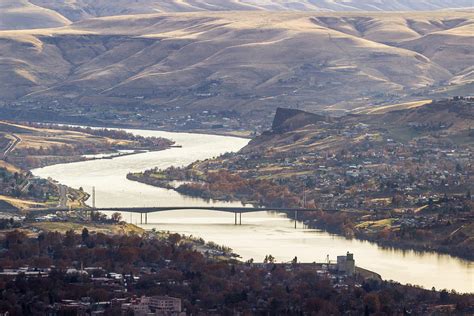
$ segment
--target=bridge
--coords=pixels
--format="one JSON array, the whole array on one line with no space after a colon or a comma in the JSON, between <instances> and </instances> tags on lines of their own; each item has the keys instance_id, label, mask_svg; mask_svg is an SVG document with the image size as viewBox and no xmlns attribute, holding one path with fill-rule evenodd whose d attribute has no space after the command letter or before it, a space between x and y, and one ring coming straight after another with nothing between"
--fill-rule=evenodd
<instances>
[{"instance_id":1,"label":"bridge","mask_svg":"<svg viewBox=\"0 0 474 316\"><path fill-rule=\"evenodd\" d=\"M63 212L72 210L81 212L102 211L120 212L139 213L140 215L140 224L148 224L148 214L158 212L184 210L197 210L216 211L234 213L234 225L242 225L242 213L260 212L264 211L281 212L287 213L291 211L294 215L295 229L298 218L298 212L311 212L320 211L336 213L337 212L352 212L347 210L325 209L303 208L287 208L265 207L231 207L209 206L163 206L159 207L106 207L84 208L76 208L72 209L66 208L45 208L25 209L28 213L32 212L34 214Z\"/></svg>"}]
</instances>

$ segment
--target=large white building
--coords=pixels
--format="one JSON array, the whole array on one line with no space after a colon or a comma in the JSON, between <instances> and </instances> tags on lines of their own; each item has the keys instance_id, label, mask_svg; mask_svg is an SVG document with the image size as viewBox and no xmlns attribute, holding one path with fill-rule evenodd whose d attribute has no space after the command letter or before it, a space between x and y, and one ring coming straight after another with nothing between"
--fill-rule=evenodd
<instances>
[{"instance_id":1,"label":"large white building","mask_svg":"<svg viewBox=\"0 0 474 316\"><path fill-rule=\"evenodd\" d=\"M132 314L135 316L184 316L187 314L182 311L182 306L181 299L167 296L157 296L149 297L143 296L140 298L136 298L132 299L129 303L122 304L122 315L128 315Z\"/></svg>"}]
</instances>

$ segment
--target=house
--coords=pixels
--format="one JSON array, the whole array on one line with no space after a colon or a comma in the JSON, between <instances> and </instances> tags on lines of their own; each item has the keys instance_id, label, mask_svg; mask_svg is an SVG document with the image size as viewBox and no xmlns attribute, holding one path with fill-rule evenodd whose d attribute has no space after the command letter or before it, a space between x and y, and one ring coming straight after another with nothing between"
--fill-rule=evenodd
<instances>
[{"instance_id":1,"label":"house","mask_svg":"<svg viewBox=\"0 0 474 316\"><path fill-rule=\"evenodd\" d=\"M346 176L351 177L352 177L356 178L360 176L360 173L358 169L352 169L347 171L346 172Z\"/></svg>"},{"instance_id":2,"label":"house","mask_svg":"<svg viewBox=\"0 0 474 316\"><path fill-rule=\"evenodd\" d=\"M51 308L48 314L51 315L76 315L80 316L84 315L84 316L88 314L89 305L90 304L85 302L73 300L64 300L60 303L55 303Z\"/></svg>"}]
</instances>

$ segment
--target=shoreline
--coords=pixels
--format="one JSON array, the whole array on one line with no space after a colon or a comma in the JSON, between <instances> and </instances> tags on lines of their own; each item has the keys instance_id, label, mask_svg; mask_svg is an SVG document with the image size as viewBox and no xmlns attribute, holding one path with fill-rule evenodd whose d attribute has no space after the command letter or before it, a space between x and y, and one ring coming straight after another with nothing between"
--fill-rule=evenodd
<instances>
[{"instance_id":1,"label":"shoreline","mask_svg":"<svg viewBox=\"0 0 474 316\"><path fill-rule=\"evenodd\" d=\"M92 154L83 154L72 152L65 155L61 155L47 154L43 156L36 156L23 153L8 160L4 157L5 153L2 153L2 160L5 159L5 163L14 167L20 172L27 174L31 173L33 170L60 164L66 164L87 161L106 159L113 159L122 157L150 152L155 152L162 151L173 148L180 148L181 146L172 141L162 144L156 144L156 146L141 146L126 148L119 146L115 146L111 148L104 148L98 147L99 152ZM68 191L73 196L79 198L69 202L83 206L87 206L86 201L89 198L88 194L83 194L77 189L65 186L66 190L66 195ZM37 200L31 197L25 197L21 200L27 203L34 203L43 204L48 202ZM15 137L16 141L9 145L6 152L10 152L21 139L12 132L8 133ZM24 125L26 129L32 122L25 124L24 121L4 121L8 124ZM24 163L27 157L37 158L33 164ZM58 188L62 185L58 182L42 178ZM17 211L21 211L23 207L19 207L7 202L11 207ZM50 129L46 122L36 123L41 126L43 123L45 129ZM113 141L120 141L120 138L111 138ZM96 136L106 139L111 137L106 136ZM59 200L61 200L61 190L59 189ZM54 124L58 127L65 124ZM65 128L65 132L70 130Z\"/></svg>"},{"instance_id":2,"label":"shoreline","mask_svg":"<svg viewBox=\"0 0 474 316\"><path fill-rule=\"evenodd\" d=\"M109 156L99 157L94 157L88 158L81 156L77 157L77 159L74 159L74 156L69 156L74 160L68 160L61 162L56 162L51 164L47 164L33 168L27 169L29 171L46 167L62 164L69 164L78 162L82 162L98 160L109 160L123 157L146 153L151 152L157 152L167 150L173 148L182 148L178 145L174 145L167 148L152 150L135 150L134 152L119 154L113 154ZM106 155L109 153L97 153L99 154L94 154L97 155Z\"/></svg>"},{"instance_id":3,"label":"shoreline","mask_svg":"<svg viewBox=\"0 0 474 316\"><path fill-rule=\"evenodd\" d=\"M372 266L372 270L376 271L380 271L379 270L375 268L375 270ZM399 251L398 256L401 256L401 254ZM227 244L224 242L222 242L222 244ZM337 236L339 235L335 234L333 235ZM367 243L367 247L369 244L370 243ZM209 239L212 240L212 239L213 238ZM373 247L375 246L370 246ZM236 248L238 248L237 246ZM446 258L448 258L447 256Z\"/></svg>"},{"instance_id":4,"label":"shoreline","mask_svg":"<svg viewBox=\"0 0 474 316\"><path fill-rule=\"evenodd\" d=\"M402 251L412 251L422 253L427 253L445 255L471 263L474 263L474 259L458 255L447 251L437 250L421 246L408 245L404 244L397 245L390 242L375 239L360 233L351 237L337 232L332 231L323 225L319 226L312 223L307 223L303 220L299 221L312 229L318 229L333 235L350 239L355 239L359 241L365 241L384 249L390 249ZM140 177L133 174L127 174L127 180L134 181L148 185L174 191L185 196L192 197L197 197L207 199L206 197L191 195L182 192L173 186L164 184L162 185L158 185L159 180L154 184L153 182L144 180ZM234 200L214 198L209 198L212 200L231 202L243 202L239 200ZM285 214L288 219L292 219L290 214L286 212L279 212Z\"/></svg>"},{"instance_id":5,"label":"shoreline","mask_svg":"<svg viewBox=\"0 0 474 316\"><path fill-rule=\"evenodd\" d=\"M143 127L138 126L134 125L110 123L106 125L90 123L84 123L84 124L64 122L50 121L41 121L30 120L26 121L11 121L18 123L27 123L48 124L61 126L61 125L77 127L88 127L102 129L138 130L149 131L157 131L173 133L185 133L200 134L218 136L234 137L239 138L252 140L252 136L248 136L236 134L238 131L227 130L225 131L217 131L213 129L192 129L186 130L163 127L155 128L149 126Z\"/></svg>"},{"instance_id":6,"label":"shoreline","mask_svg":"<svg viewBox=\"0 0 474 316\"><path fill-rule=\"evenodd\" d=\"M417 245L408 245L405 243L398 245L388 241L378 240L360 233L350 238L354 238L360 241L366 241L374 244L380 247L384 248L400 250L410 250L420 252L434 253L446 255L470 262L474 262L474 260L469 257L462 256L446 251L433 249L429 247ZM29 170L42 168L48 166L59 164L64 164L85 161L120 158L126 156L148 152L151 150L136 150L136 152L120 154L104 157L96 157L85 159L80 159L73 161L60 162L43 166L38 168L34 168ZM148 181L144 180L139 177L132 175L127 175L127 180L136 181L141 183L174 191L185 196L198 197L205 199L208 197L197 196L191 195L181 192L174 187L166 184L161 185ZM209 131L171 131L160 129L141 129L143 130L184 133L190 133L211 135L249 139L245 137L240 137L233 135L226 135L218 133L209 134ZM310 227L316 229L320 229L326 232L342 237L349 238L349 237L339 233L331 231L324 227L311 224L309 224ZM161 151L172 148L180 147L180 145L172 145L167 148L152 151ZM231 201L227 199L215 198L209 198L218 201ZM109 128L102 126L91 126L89 127L105 128ZM128 129L137 129L133 127L124 127ZM285 213L289 219L290 218L290 214ZM238 202L243 202L239 200L235 200ZM70 125L73 126L81 126L79 125Z\"/></svg>"}]
</instances>

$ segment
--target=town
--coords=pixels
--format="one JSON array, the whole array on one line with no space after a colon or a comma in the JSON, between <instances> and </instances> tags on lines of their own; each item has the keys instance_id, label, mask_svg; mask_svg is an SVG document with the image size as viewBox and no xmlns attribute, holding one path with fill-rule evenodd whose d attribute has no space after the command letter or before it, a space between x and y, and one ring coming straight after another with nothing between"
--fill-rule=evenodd
<instances>
[{"instance_id":1,"label":"town","mask_svg":"<svg viewBox=\"0 0 474 316\"><path fill-rule=\"evenodd\" d=\"M356 266L353 254L349 253L322 262L300 263L296 257L290 262L279 262L271 254L241 262L232 249L195 237L144 229L123 221L121 213L105 214L86 207L91 196L81 188L72 189L53 180L40 178L14 165L27 156L32 166L51 163L50 155L57 155L56 161L67 161L88 152L89 145L59 152L21 147L7 150L14 141L10 135L12 123L3 123L6 128L5 158L2 162L0 189L2 196L0 279L3 289L0 311L4 313L63 315L71 314L84 315L169 315L249 313L257 314L302 313L314 310L326 315L345 311L353 314L396 313L404 314L472 312L472 296L443 290L435 291L385 281L376 273ZM304 212L297 217L308 227L315 227L351 238L367 240L389 247L443 252L472 260L472 153L470 125L457 118L459 113L468 118L472 99L449 100L455 117L446 115L443 122L417 123L417 109L395 134L392 126L382 126L369 115L340 120L298 111L279 109L271 130L255 138L239 152L195 162L185 168L152 169L141 173L129 173L128 179L175 190L183 194L218 200L237 200L258 206L330 209L334 212ZM171 141L158 138L138 138L122 132L35 124L14 127L15 134L27 139L42 129L79 133L86 141L107 138L136 142L143 148L153 147L162 149L174 145ZM93 154L112 149L106 145L94 149ZM41 207L57 208L56 213L40 212ZM436 103L422 110L438 111Z\"/></svg>"},{"instance_id":2,"label":"town","mask_svg":"<svg viewBox=\"0 0 474 316\"><path fill-rule=\"evenodd\" d=\"M104 125L122 128L132 128L137 127L175 131L195 131L227 134L231 135L250 136L263 131L270 127L268 122L262 122L261 117L271 114L268 110L263 113L258 112L258 117L251 116L247 119L241 119L240 114L234 110L218 110L211 108L191 112L179 106L169 107L154 107L143 103L143 99L137 98L132 103L122 107L111 106L106 104L96 106L78 107L74 104L68 104L57 100L37 101L17 101L3 106L0 100L0 108L2 112L2 119L11 120L18 120L19 115L24 120L33 122L44 120L51 123L67 122L73 124L83 124L100 126ZM21 113L11 107L24 107L30 108L29 113L25 118L25 113ZM47 117L44 113L56 113Z\"/></svg>"},{"instance_id":3,"label":"town","mask_svg":"<svg viewBox=\"0 0 474 316\"><path fill-rule=\"evenodd\" d=\"M377 241L383 245L422 250L435 250L471 259L474 252L474 244L470 241L473 231L473 178L474 173L471 123L473 99L460 98L445 102L437 102L417 108L374 116L359 116L338 120L294 110L277 110L272 131L256 138L238 153L225 154L218 158L195 162L186 168L152 169L140 174L129 174L129 179L177 190L181 193L215 199L238 200L251 204L278 207L304 207L355 211L354 215L305 214L301 217L307 224L347 236ZM179 186L173 187L168 181L179 180ZM417 120L423 118L430 123L422 125ZM447 112L440 122L439 114Z\"/></svg>"},{"instance_id":4,"label":"town","mask_svg":"<svg viewBox=\"0 0 474 316\"><path fill-rule=\"evenodd\" d=\"M328 258L327 262L301 264L296 257L289 263L277 263L272 255L265 256L263 263L243 262L219 259L197 251L186 241L186 237L175 234L164 236L151 232L141 235L107 235L84 230L79 234L69 230L64 234L56 232L41 232L32 238L17 230L7 233L2 243L0 282L2 286L0 309L4 315L15 313L53 315L194 315L198 314L215 315L241 313L268 314L319 312L325 314L336 314L343 310L354 315L382 312L389 314L411 314L446 312L472 312L472 296L445 291L438 292L384 281L376 274L356 266L356 258L350 253L339 256L334 262Z\"/></svg>"},{"instance_id":5,"label":"town","mask_svg":"<svg viewBox=\"0 0 474 316\"><path fill-rule=\"evenodd\" d=\"M96 0L0 0L0 316L221 316L347 316L474 315L474 21L473 0Z\"/></svg>"}]
</instances>

